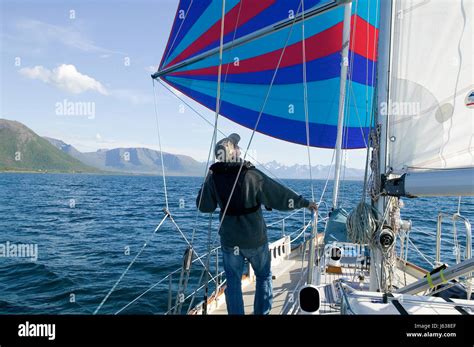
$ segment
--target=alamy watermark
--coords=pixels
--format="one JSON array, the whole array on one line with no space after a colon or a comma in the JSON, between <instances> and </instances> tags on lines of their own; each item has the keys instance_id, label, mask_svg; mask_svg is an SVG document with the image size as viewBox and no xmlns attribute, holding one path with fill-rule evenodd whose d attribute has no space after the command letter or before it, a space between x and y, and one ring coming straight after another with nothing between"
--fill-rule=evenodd
<instances>
[{"instance_id":1,"label":"alamy watermark","mask_svg":"<svg viewBox=\"0 0 474 347\"><path fill-rule=\"evenodd\" d=\"M400 116L418 116L421 112L421 106L419 102L398 102L389 100L389 102L382 102L380 105L380 114L385 116L389 115Z\"/></svg>"},{"instance_id":2,"label":"alamy watermark","mask_svg":"<svg viewBox=\"0 0 474 347\"><path fill-rule=\"evenodd\" d=\"M55 111L56 115L63 116L81 116L86 117L89 119L94 119L95 117L96 107L95 102L73 102L65 99L55 104Z\"/></svg>"},{"instance_id":3,"label":"alamy watermark","mask_svg":"<svg viewBox=\"0 0 474 347\"><path fill-rule=\"evenodd\" d=\"M55 340L56 334L56 324L49 324L31 323L27 320L24 324L19 324L18 329L18 337L46 337L49 341Z\"/></svg>"},{"instance_id":4,"label":"alamy watermark","mask_svg":"<svg viewBox=\"0 0 474 347\"><path fill-rule=\"evenodd\" d=\"M10 243L12 242L8 241L4 243L0 243L0 258L26 258L32 261L37 261L38 257L38 245L36 244Z\"/></svg>"}]
</instances>

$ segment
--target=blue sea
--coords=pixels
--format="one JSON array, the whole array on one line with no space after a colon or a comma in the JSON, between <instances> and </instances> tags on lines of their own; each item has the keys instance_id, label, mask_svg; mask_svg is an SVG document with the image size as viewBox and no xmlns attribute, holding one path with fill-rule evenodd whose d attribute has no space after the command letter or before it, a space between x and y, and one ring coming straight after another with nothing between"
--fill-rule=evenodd
<instances>
[{"instance_id":1,"label":"blue sea","mask_svg":"<svg viewBox=\"0 0 474 347\"><path fill-rule=\"evenodd\" d=\"M169 208L179 230L169 220L153 235L155 229L164 216L165 199L162 178L146 176L71 175L65 174L0 174L0 245L37 245L37 259L0 256L0 314L92 314L147 240L148 244L98 313L114 314L152 286L170 272L180 267L187 244L182 235L191 241L194 229L193 245L198 254L204 254L207 248L209 216L196 214L195 198L203 178L167 177ZM435 236L437 215L440 210L450 214L457 212L458 198L405 199L405 208L401 210L403 219L412 221L414 229L411 233L411 239L420 250L432 257L435 252ZM121 312L121 314L161 314L167 311L169 282L165 280ZM343 183L341 193L342 206L349 210L361 200L362 182L349 181ZM309 180L282 180L291 188L307 197L311 197ZM289 234L303 225L301 211L285 222L285 233ZM461 213L474 221L474 198L462 198ZM196 261L192 268L189 291L198 285L202 267ZM289 214L275 211L265 211L267 223L276 222ZM446 242L443 247L443 261L454 262L453 246ZM281 222L269 228L269 240L277 240L282 234ZM408 259L424 267L431 266L411 248ZM320 197L325 181L314 181L315 196ZM451 224L446 222L444 226L447 240L452 239ZM217 221L214 217L211 239L216 241ZM329 203L331 199L331 183L323 199ZM457 231L464 245L464 228L460 224ZM173 279L171 289L176 290L178 273ZM322 215L328 213L323 204Z\"/></svg>"}]
</instances>

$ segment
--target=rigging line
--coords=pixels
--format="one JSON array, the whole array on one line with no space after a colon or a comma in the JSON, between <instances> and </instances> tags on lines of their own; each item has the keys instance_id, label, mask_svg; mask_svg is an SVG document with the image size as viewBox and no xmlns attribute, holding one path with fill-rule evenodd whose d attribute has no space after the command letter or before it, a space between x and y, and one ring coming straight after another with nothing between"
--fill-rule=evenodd
<instances>
[{"instance_id":1,"label":"rigging line","mask_svg":"<svg viewBox=\"0 0 474 347\"><path fill-rule=\"evenodd\" d=\"M142 293L127 304L123 307L114 313L114 315L117 315L132 305L142 297L152 290L157 286L162 283L173 274L171 273L170 273L154 284ZM175 273L177 272L179 271L175 271Z\"/></svg>"},{"instance_id":2,"label":"rigging line","mask_svg":"<svg viewBox=\"0 0 474 347\"><path fill-rule=\"evenodd\" d=\"M333 148L333 152L331 162L329 166L329 169L328 174L326 178L325 185L320 197L318 204L319 204L324 201L323 200L327 188L330 180L331 180L331 170L334 164L336 150L337 149ZM337 93L334 93L333 97L331 101L331 104L335 104L336 103Z\"/></svg>"},{"instance_id":3,"label":"rigging line","mask_svg":"<svg viewBox=\"0 0 474 347\"><path fill-rule=\"evenodd\" d=\"M333 152L331 162L329 167L328 176L327 174L325 185L320 197L318 204L320 204L323 200L328 184L330 180L331 174L331 170L333 166L336 152L336 150L337 149L333 148ZM332 99L331 104L334 104L336 101L337 95L335 92L334 95Z\"/></svg>"},{"instance_id":4,"label":"rigging line","mask_svg":"<svg viewBox=\"0 0 474 347\"><path fill-rule=\"evenodd\" d=\"M204 173L203 183L204 185L207 174L212 150L216 141L217 136L216 132L214 132L209 151L207 161L206 167ZM195 221L192 233L191 244L194 244L194 240L195 236L197 221L199 214L199 208L201 204L202 200L202 196L201 195L198 205L198 209L196 213ZM223 33L225 9L225 0L223 0L223 10L221 28L221 49L223 44L222 39L223 41ZM164 87L170 91L183 102L191 108L195 112L199 115L199 113L193 109L190 105L180 98L169 88L160 80L160 82ZM216 123L214 127L217 128L218 107L220 109L220 105L216 100ZM234 30L234 39L236 33L237 25L238 21ZM222 48L221 50L221 54L220 59L222 64ZM219 84L222 78L219 75ZM220 65L220 69L219 73L221 73L221 63ZM218 92L221 90L218 86ZM212 218L212 213L209 217ZM239 10L239 17L240 15L240 8ZM181 25L179 29L181 31ZM169 50L168 54L169 56L170 52ZM190 5L191 7L192 1ZM188 12L190 8L189 6ZM227 75L226 78L227 81Z\"/></svg>"},{"instance_id":5,"label":"rigging line","mask_svg":"<svg viewBox=\"0 0 474 347\"><path fill-rule=\"evenodd\" d=\"M276 32L282 31L292 25L300 21L302 17L293 18L289 16L289 18L266 26L253 32L248 33L237 39L236 38L235 46L240 46L272 34ZM157 78L171 73L212 56L217 55L218 47L211 48L197 55L185 59L171 66L161 70L153 74L152 78ZM321 14L326 13L341 6L346 0L341 2L341 0L337 1L332 0L328 3L317 6L308 12L307 18L317 16ZM226 50L230 45L225 43L224 50Z\"/></svg>"},{"instance_id":6,"label":"rigging line","mask_svg":"<svg viewBox=\"0 0 474 347\"><path fill-rule=\"evenodd\" d=\"M374 89L371 100L372 104L371 117L373 117L373 120L371 119L370 127L372 128L375 123L376 101L376 91L375 93L377 82L375 74L375 68L376 64L372 64L372 68L371 75L372 76L371 83ZM379 23L379 7L380 1L376 0L375 19L375 25L377 26ZM377 49L377 57L378 55L378 44L376 35L374 35L373 41L372 50L375 53ZM370 132L368 135L367 142L369 142L370 138ZM370 146L370 142L367 146L368 147ZM368 72L367 70L367 74L368 76ZM368 58L367 61L368 63Z\"/></svg>"},{"instance_id":7,"label":"rigging line","mask_svg":"<svg viewBox=\"0 0 474 347\"><path fill-rule=\"evenodd\" d=\"M348 86L349 91L348 96L348 100L351 96L353 98L354 104L354 111L357 117L358 122L359 126L359 130L361 131L361 135L364 143L364 146L367 147L368 145L368 139L366 139L366 135L365 135L363 130L362 123L359 113L357 105L357 102L355 94L353 87L351 83L349 83Z\"/></svg>"},{"instance_id":8,"label":"rigging line","mask_svg":"<svg viewBox=\"0 0 474 347\"><path fill-rule=\"evenodd\" d=\"M354 63L355 49L351 49L351 45L355 45L356 36L357 28L357 20L358 4L358 0L355 1L354 19L353 28L351 19L351 34L350 38L349 47L351 54L350 61L351 63L348 70L347 75L347 80L348 80L346 89L352 89ZM345 113L348 113L350 117L349 109L350 103L350 94L345 100ZM347 140L348 142L347 135L348 130L346 126L345 132L346 130L346 139L345 137L346 144L347 148ZM354 103L356 112L357 108L355 97L354 98ZM344 123L348 122L347 117L344 117Z\"/></svg>"},{"instance_id":9,"label":"rigging line","mask_svg":"<svg viewBox=\"0 0 474 347\"><path fill-rule=\"evenodd\" d=\"M302 14L302 57L303 83L304 105L305 120L307 149L308 160L309 168L310 182L312 198L313 203L315 200L313 179L311 162L310 141L309 118L308 98L307 77L306 50L305 29L305 9L304 0L301 0Z\"/></svg>"},{"instance_id":10,"label":"rigging line","mask_svg":"<svg viewBox=\"0 0 474 347\"><path fill-rule=\"evenodd\" d=\"M202 119L207 123L212 126L212 123L207 119L198 111L191 105L181 97L178 95L168 86L160 79L159 82L162 86L166 88L169 92L179 100L183 102L186 105L195 113ZM272 176L279 182L282 183L281 179L275 175L272 171L267 168L261 163L255 159L254 160L257 164L261 166L261 168ZM225 133L219 130L219 131L223 136L227 136ZM198 213L197 211L195 224L197 224ZM207 174L208 168L206 165L205 174ZM208 157L208 161L206 162L209 162L210 154L209 152ZM253 159L251 155L247 155L250 157ZM206 175L203 177L206 178ZM209 149L212 150L212 148Z\"/></svg>"},{"instance_id":11,"label":"rigging line","mask_svg":"<svg viewBox=\"0 0 474 347\"><path fill-rule=\"evenodd\" d=\"M350 55L354 32L352 26L352 1L351 1L344 4L344 16L340 55L341 55L340 66L338 114L338 121L336 143L335 142L336 154L336 161L334 177L332 203L334 209L338 207L338 202L340 198L341 166L344 152L344 127L346 115L348 114L348 96L347 94L349 78L350 77L349 73L352 66L353 55Z\"/></svg>"},{"instance_id":12,"label":"rigging line","mask_svg":"<svg viewBox=\"0 0 474 347\"><path fill-rule=\"evenodd\" d=\"M368 116L369 112L369 107L368 102L369 96L368 77L369 63L368 65L369 58L368 60L369 52L369 37L367 37L366 48L366 99L366 117ZM367 16L368 16L366 24L366 29L367 35L368 35L370 28L370 14L371 2L372 1L368 0L368 7L367 5L368 12Z\"/></svg>"},{"instance_id":13,"label":"rigging line","mask_svg":"<svg viewBox=\"0 0 474 347\"><path fill-rule=\"evenodd\" d=\"M333 153L327 176L326 181L324 186L319 200L318 205L322 203L325 193L327 189L331 174L331 170L334 162L335 156L335 149L333 149Z\"/></svg>"},{"instance_id":14,"label":"rigging line","mask_svg":"<svg viewBox=\"0 0 474 347\"><path fill-rule=\"evenodd\" d=\"M355 97L355 94L352 83L354 81L350 80L349 83L350 94L354 101L354 108L357 118L359 122L359 129L361 130L361 134L364 142L365 147L369 146L368 142L362 128L362 124L360 116L358 110L357 105L357 101ZM375 63L372 66L372 77L371 84L374 85ZM374 35L373 44L373 51L375 51L377 39ZM374 106L375 98L375 91L372 96L372 106ZM368 67L366 70L366 79L368 82ZM376 5L376 11L377 13L379 3L377 0ZM368 102L368 96L366 93L366 105ZM376 16L376 24L378 20L378 13ZM366 91L368 91L368 83L366 86ZM366 120L369 114L367 111ZM368 64L368 59L366 59L366 63ZM356 27L356 22L355 25Z\"/></svg>"},{"instance_id":15,"label":"rigging line","mask_svg":"<svg viewBox=\"0 0 474 347\"><path fill-rule=\"evenodd\" d=\"M195 293L203 289L204 287L204 285L202 285L196 289L192 293L185 297L184 296L183 302L187 301L191 298L194 298ZM212 281L216 281L217 277L221 277L224 272L223 271L218 274L218 275L211 278ZM167 315L176 308L177 305L174 305L174 306L170 308L171 309L167 311L163 314L166 315ZM191 310L192 310L192 308L188 309Z\"/></svg>"},{"instance_id":16,"label":"rigging line","mask_svg":"<svg viewBox=\"0 0 474 347\"><path fill-rule=\"evenodd\" d=\"M361 198L361 202L365 202L367 197L367 193L369 176L369 172L370 160L369 161L370 155L370 150L371 146L370 145L370 140L368 144L366 147L367 148L366 153L366 158L364 176L364 182L362 194ZM369 135L370 138L370 134L374 129L373 125L375 121L375 107L374 98L373 96L372 103L372 108L370 120Z\"/></svg>"},{"instance_id":17,"label":"rigging line","mask_svg":"<svg viewBox=\"0 0 474 347\"><path fill-rule=\"evenodd\" d=\"M155 283L146 290L136 297L131 301L123 307L113 314L116 315L120 313L137 301L142 297L152 290L157 286L162 283L168 278L173 275L181 271L181 267L177 269L168 274L157 282ZM220 246L215 248L211 251L213 252L220 248ZM199 260L197 258L191 261L194 263ZM201 259L205 257L206 255L207 254L200 256Z\"/></svg>"},{"instance_id":18,"label":"rigging line","mask_svg":"<svg viewBox=\"0 0 474 347\"><path fill-rule=\"evenodd\" d=\"M281 219L279 219L268 224L267 223L267 227L272 227L270 226L276 225L283 221L284 220L288 219L292 217L296 214L302 211L304 209L298 209L294 211L287 216Z\"/></svg>"},{"instance_id":19,"label":"rigging line","mask_svg":"<svg viewBox=\"0 0 474 347\"><path fill-rule=\"evenodd\" d=\"M202 309L203 314L207 314L207 304L209 292L209 283L210 265L211 253L210 251L212 247L211 245L212 233L212 219L213 213L210 213L209 217L209 221L207 237L207 254L205 267L202 271L201 275L201 279L204 278L204 292L203 311ZM216 292L218 284L216 279L215 285L216 283ZM193 301L195 296L193 294Z\"/></svg>"},{"instance_id":20,"label":"rigging line","mask_svg":"<svg viewBox=\"0 0 474 347\"><path fill-rule=\"evenodd\" d=\"M239 4L239 11L237 17L232 40L232 45L230 49L229 56L232 54L233 50L235 47L235 40L239 23L240 21L241 12L244 0L241 0ZM225 90L228 77L228 72L231 64L227 64L226 69L225 76L222 88L222 94L223 94ZM222 98L220 102L220 105L221 104L222 104ZM220 110L221 105L219 107Z\"/></svg>"},{"instance_id":21,"label":"rigging line","mask_svg":"<svg viewBox=\"0 0 474 347\"><path fill-rule=\"evenodd\" d=\"M424 260L433 267L434 267L434 263L429 260L419 248L415 245L411 239L408 239L409 242L415 249Z\"/></svg>"},{"instance_id":22,"label":"rigging line","mask_svg":"<svg viewBox=\"0 0 474 347\"><path fill-rule=\"evenodd\" d=\"M354 108L357 115L359 119L359 124L361 124L360 119L358 112L355 94L352 87L353 81L354 59L355 54L355 50L351 48L351 55L350 59L351 63L348 70L347 77L348 82L347 83L347 89L351 90L353 94L354 100ZM353 27L351 30L350 45L354 45L356 40L357 24L358 0L355 0L355 11ZM348 96L345 100L345 112L350 115L349 109L351 98L348 92ZM346 135L344 139L346 144L345 147L347 147L348 140L347 137L348 131L347 126L345 129ZM344 123L348 122L347 117L344 117ZM367 143L365 141L365 136L363 136L364 142L367 147ZM352 21L351 24L352 27Z\"/></svg>"},{"instance_id":23,"label":"rigging line","mask_svg":"<svg viewBox=\"0 0 474 347\"><path fill-rule=\"evenodd\" d=\"M209 164L211 157L215 138L213 134L209 148L207 160L204 174L203 179L201 186L202 187L204 186L208 178ZM197 205L197 208L195 216L195 220L193 225L192 236L192 243L194 243L196 228L198 221L199 213L199 209L202 203L202 195L204 194L200 194L199 201Z\"/></svg>"},{"instance_id":24,"label":"rigging line","mask_svg":"<svg viewBox=\"0 0 474 347\"><path fill-rule=\"evenodd\" d=\"M224 35L225 27L225 14L226 0L222 0L221 26L220 39L219 60L217 82L216 102L215 119L213 135L213 139L211 147L211 150L216 147L217 140L217 136L218 122L221 104L221 84L222 74L223 52ZM204 308L203 313L206 314L207 312L208 283L208 276L210 265L210 258L211 256L210 251L211 247L212 227L212 223L213 213L209 213L208 240L208 246L207 248L208 254L205 265L206 269L204 279L205 277L205 289ZM202 198L203 192L201 192L199 201L198 212L202 202ZM196 233L196 228L193 228L192 241L194 241L195 231ZM215 150L212 150L214 162L216 158ZM183 291L186 289L185 287Z\"/></svg>"},{"instance_id":25,"label":"rigging line","mask_svg":"<svg viewBox=\"0 0 474 347\"><path fill-rule=\"evenodd\" d=\"M364 176L364 186L362 194L361 201L365 201L368 192L367 189L370 178L368 173L370 164L370 146L371 148L370 140L371 132L374 131L375 118L376 108L376 94L374 90L371 97L372 108L370 112L370 123L368 136L366 146L367 150L366 155L366 160ZM372 77L371 84L375 91L377 81L374 81L375 68L375 64L372 64ZM379 20L378 15L379 6L379 2L380 1L376 0L375 19L375 25L377 25ZM366 68L366 84L367 86L366 91L367 113L368 111L368 68ZM372 50L375 52L377 45L376 37L374 34ZM369 8L369 19L368 24L370 21L370 5ZM368 67L368 57L366 60ZM369 44L369 40L367 40L367 44ZM365 142L365 136L363 136L364 140ZM353 89L351 93L354 93ZM359 123L360 125L360 118Z\"/></svg>"},{"instance_id":26,"label":"rigging line","mask_svg":"<svg viewBox=\"0 0 474 347\"><path fill-rule=\"evenodd\" d=\"M345 105L344 109L343 128L342 150L343 154L342 157L343 167L341 184L339 196L340 195L341 208L344 202L344 194L346 185L345 183L346 179L347 159L347 149L345 150L349 141L349 128L348 126L350 114L350 98L351 100L350 93L347 91L352 89L354 64L355 49L351 49L351 46L355 44L356 39L357 25L358 20L357 16L358 10L358 0L356 0L355 3L354 17L351 13L351 23L350 21L351 30L348 44L351 55L349 61L350 61L350 65L347 72L347 83L345 93L346 97L344 101ZM354 101L354 109L358 115L357 106L355 100ZM364 140L365 145L367 145L365 141L365 136L362 136ZM352 18L354 18L353 26L352 23Z\"/></svg>"},{"instance_id":27,"label":"rigging line","mask_svg":"<svg viewBox=\"0 0 474 347\"><path fill-rule=\"evenodd\" d=\"M310 182L312 201L315 201L314 189L311 158L310 143L309 118L308 100L307 79L306 51L305 28L305 11L304 0L301 0L302 14L302 60L303 80L304 102L305 124L307 146L307 151L309 168ZM318 216L317 212L312 211L311 215L312 219L310 223L312 226L311 236L317 237L317 220ZM312 246L316 240L310 240ZM312 272L312 264L308 264L310 267ZM312 261L312 255L308 258ZM319 254L316 258L319 260ZM312 247L309 248L311 253ZM318 268L319 266L319 261L318 262Z\"/></svg>"},{"instance_id":28,"label":"rigging line","mask_svg":"<svg viewBox=\"0 0 474 347\"><path fill-rule=\"evenodd\" d=\"M347 162L348 150L344 150L343 153L342 166L343 164L342 171L342 175L340 191L340 197L341 207L343 207L345 199L346 177ZM347 147L349 140L349 136L348 131L349 133L348 121L349 123L348 117L344 117L344 121L343 124L345 124L343 140L343 148L347 148ZM348 105L347 110L349 110L349 106ZM350 80L349 83L350 85Z\"/></svg>"},{"instance_id":29,"label":"rigging line","mask_svg":"<svg viewBox=\"0 0 474 347\"><path fill-rule=\"evenodd\" d=\"M162 171L163 184L164 188L164 193L166 210L169 211L169 208L168 197L166 179L163 152L162 148L160 131L159 120L157 106L156 90L155 86L155 82L154 80L152 81L153 85L154 107L157 132L159 146L161 163Z\"/></svg>"},{"instance_id":30,"label":"rigging line","mask_svg":"<svg viewBox=\"0 0 474 347\"><path fill-rule=\"evenodd\" d=\"M370 121L368 137L366 145L367 149L366 156L366 160L364 176L364 185L362 194L361 201L365 201L367 197L368 193L368 182L370 178L368 173L370 165L370 159L369 161L370 153L370 146L371 148L370 139L370 135L373 130L374 132L375 116L376 110L375 93L376 83L374 83L375 63L372 66L372 77L371 84L374 89L371 100L372 107L370 115ZM378 23L378 16L379 2L380 1L376 0L375 19L375 25L379 24ZM368 97L368 57L367 59L366 77L367 89L367 99ZM377 43L376 37L374 34L372 51L375 52L376 47ZM371 22L370 21L370 2L369 5L369 19L367 23ZM367 40L367 44L369 44L369 40ZM367 113L368 111L368 103L367 105Z\"/></svg>"},{"instance_id":31,"label":"rigging line","mask_svg":"<svg viewBox=\"0 0 474 347\"><path fill-rule=\"evenodd\" d=\"M351 94L354 100L355 105L354 109L358 119L362 137L364 141L365 147L367 148L366 163L364 177L364 186L362 200L365 198L365 194L367 187L368 158L370 150L370 145L366 139L362 126L361 120L356 103L355 93L353 89L352 80L349 81L349 86ZM366 59L366 120L369 115L368 106L369 99L368 94L368 78L369 74L368 63L368 59ZM370 113L370 131L372 128L374 112L374 101L375 93L372 96L372 109ZM378 6L380 2L376 1L376 24L378 20ZM374 78L375 64L373 64L372 69L372 85ZM376 38L374 35L373 42L373 49L375 52L376 42ZM367 38L367 53L370 41ZM370 22L370 5L369 8L369 15L368 19ZM358 23L354 23L355 28ZM369 25L369 22L366 23Z\"/></svg>"},{"instance_id":32,"label":"rigging line","mask_svg":"<svg viewBox=\"0 0 474 347\"><path fill-rule=\"evenodd\" d=\"M243 4L243 0L241 0L239 6L239 10L235 26L232 40L232 44L231 48L230 53L231 54L234 48L234 44L237 31L238 25L240 21L241 11ZM211 238L212 218L213 214L211 213L209 216L208 246L208 255L210 255L209 248L211 244ZM217 130L222 134L224 133L218 129L217 122L217 117L214 126L214 136L211 142L215 149L215 143L217 139ZM225 78L223 84L222 93L224 93L228 77L228 72L231 65L227 65L226 69ZM206 298L207 296L207 288L208 278L207 274L209 273L208 269L203 269L201 275L201 280L206 270ZM197 221L199 214L199 208L202 202L202 194L199 201L197 212L195 220L195 225L197 225ZM189 106L195 113L207 122L212 126L212 123L211 123L191 106ZM191 243L194 243L196 229L194 226L193 230ZM223 35L223 28L221 28L221 42L220 51L222 51L223 41L222 43ZM208 155L208 159L206 167L205 178L207 174L207 168L209 165L210 155ZM206 264L209 268L210 260L208 257ZM220 59L219 71L221 69L222 63L222 59ZM219 111L222 103L222 100L220 100L219 105ZM225 5L223 5L223 13L222 15L224 19L224 11ZM162 83L169 91L170 89ZM172 94L179 98L175 93ZM187 104L183 99L182 101ZM219 77L219 82L221 79ZM194 295L193 298L194 301Z\"/></svg>"},{"instance_id":33,"label":"rigging line","mask_svg":"<svg viewBox=\"0 0 474 347\"><path fill-rule=\"evenodd\" d=\"M231 191L220 221L219 227L216 234L215 242L221 228L230 203L232 197L234 192L241 172L249 149L254 137L262 116L267 103L275 80L284 55L290 38L294 28L294 24L296 21L297 17L295 17L291 26L283 48L281 53L276 67L274 72L267 92L261 109L258 116L255 126L253 130L240 165ZM298 8L297 13L300 11L301 7L301 2Z\"/></svg>"},{"instance_id":34,"label":"rigging line","mask_svg":"<svg viewBox=\"0 0 474 347\"><path fill-rule=\"evenodd\" d=\"M208 124L208 125L213 126L212 122L210 121L198 111L190 104L177 94L167 85L160 79L159 82L162 86L166 88L175 97L183 103L188 107L197 115ZM254 162L260 166L260 168L267 172L268 174L278 181L278 182L283 183L283 181L270 170L262 163L257 160L249 154L248 153L248 157L254 161L252 162ZM228 135L219 129L218 130L218 131L222 136L227 137ZM206 172L207 174L207 170L206 168Z\"/></svg>"},{"instance_id":35,"label":"rigging line","mask_svg":"<svg viewBox=\"0 0 474 347\"><path fill-rule=\"evenodd\" d=\"M221 86L222 74L223 52L223 48L225 25L225 16L226 0L222 0L221 26L220 31L219 60L217 80L216 103L214 128L210 152L212 152L213 159L215 162L215 151L211 150L216 147L217 137L218 122L221 104ZM212 212L209 216L209 228L213 227L212 226ZM192 239L191 239L194 244L194 240L196 228L193 228ZM202 202L202 195L199 200L198 211ZM234 28L234 36L236 31ZM208 161L207 166L210 165ZM240 13L240 7L239 9L239 15ZM209 162L209 156L208 159Z\"/></svg>"},{"instance_id":36,"label":"rigging line","mask_svg":"<svg viewBox=\"0 0 474 347\"><path fill-rule=\"evenodd\" d=\"M187 315L195 307L193 306L194 302L197 292L198 291L194 291L192 294L192 296L190 302L188 306ZM203 279L205 272L203 271L205 270L201 271L200 277L197 283L200 285L203 283ZM205 302L205 305L207 305L207 302ZM203 301L203 305L204 307L204 303ZM216 290L217 292L217 289ZM206 295L207 297L207 294ZM207 311L207 308L206 309Z\"/></svg>"},{"instance_id":37,"label":"rigging line","mask_svg":"<svg viewBox=\"0 0 474 347\"><path fill-rule=\"evenodd\" d=\"M205 268L206 268L205 263L202 261L200 256L199 255L192 246L192 245L186 237L185 235L179 226L171 215L169 215L170 220L175 227L181 235L184 240L191 249L194 254L197 258L198 262ZM211 276L213 275L211 274L210 274Z\"/></svg>"},{"instance_id":38,"label":"rigging line","mask_svg":"<svg viewBox=\"0 0 474 347\"><path fill-rule=\"evenodd\" d=\"M359 126L364 144L367 149L365 170L364 173L364 188L362 192L362 196L361 201L365 199L365 193L367 189L367 184L368 158L370 151L370 144L366 138L364 132L362 128L362 124L361 120L357 106L357 102L352 84L352 81L349 82L350 95L354 101L354 110L356 115L359 122ZM370 113L370 123L368 137L370 137L370 133L373 129L372 125L375 118L374 116L375 112L375 105L374 101L375 97L375 89L372 93L371 99L372 109ZM373 77L375 67L374 69L375 63L372 67L372 75ZM374 36L374 50L375 48L376 41ZM365 75L368 81L368 70ZM368 106L368 98L366 103ZM366 118L369 113L367 112ZM378 7L378 1L377 3L377 9ZM367 88L368 91L368 85Z\"/></svg>"},{"instance_id":39,"label":"rigging line","mask_svg":"<svg viewBox=\"0 0 474 347\"><path fill-rule=\"evenodd\" d=\"M369 97L368 78L368 65L369 43L369 39L367 36L366 49L366 98L366 116L368 116L369 109L368 102ZM367 9L368 7L368 12L367 16L368 16L366 24L366 32L369 33L370 27L370 9L371 7L370 0L368 0L368 4Z\"/></svg>"},{"instance_id":40,"label":"rigging line","mask_svg":"<svg viewBox=\"0 0 474 347\"><path fill-rule=\"evenodd\" d=\"M217 133L218 121L221 104L221 84L222 74L223 52L224 33L225 27L225 12L226 0L222 0L221 28L220 35L219 63L218 67L217 84L216 101L215 118L213 138L213 144L215 148L217 137ZM213 155L215 161L215 151Z\"/></svg>"},{"instance_id":41,"label":"rigging line","mask_svg":"<svg viewBox=\"0 0 474 347\"><path fill-rule=\"evenodd\" d=\"M368 75L369 67L369 58L368 60L369 52L369 39L367 36L366 49L366 91L366 120L369 115L369 73ZM362 193L361 202L364 202L366 199L366 194L369 162L370 148L370 144L366 145L366 157L364 175L364 183ZM366 27L366 32L369 33L370 27L370 14L371 2L372 1L368 0L368 15ZM369 129L370 133L372 126L372 112L371 115ZM375 41L375 35L374 38Z\"/></svg>"},{"instance_id":42,"label":"rigging line","mask_svg":"<svg viewBox=\"0 0 474 347\"><path fill-rule=\"evenodd\" d=\"M151 239L161 227L162 225L168 217L172 217L168 214L166 214L154 231L150 236L145 242L142 247L127 267L123 272L119 278L112 287L99 305L94 312L93 315L96 315L113 292L129 270L144 250L150 241Z\"/></svg>"},{"instance_id":43,"label":"rigging line","mask_svg":"<svg viewBox=\"0 0 474 347\"><path fill-rule=\"evenodd\" d=\"M187 16L190 10L194 0L191 0L187 10L185 14L185 16L180 25L173 41L171 46L170 46L167 54L165 59L163 59L163 63L166 64L166 62L168 59L179 35L181 31L182 27L188 16ZM177 8L177 12L178 14L178 10Z\"/></svg>"},{"instance_id":44,"label":"rigging line","mask_svg":"<svg viewBox=\"0 0 474 347\"><path fill-rule=\"evenodd\" d=\"M208 155L206 167L204 174L203 185L207 176L211 154L217 140L217 135L218 127L217 125L218 117L222 101L220 97L220 92L221 88L219 86L221 79L222 63L223 45L223 41L225 9L225 0L223 0L223 5L221 27L220 54L219 72L218 83L218 95L216 95L216 116L214 125L208 121L198 112L191 106L181 98L173 92L163 82L162 85L164 86L174 94L179 99L187 105L197 114L212 126L214 127L213 137L211 140L211 144ZM194 243L197 222L199 214L199 209L201 205L202 201L202 195L201 195L198 203L195 221L192 232L192 239L191 243ZM243 0L240 3L238 15L236 23L234 28L234 32L232 41L231 52L233 51L235 38L240 17ZM228 74L229 64L226 69L225 78L223 86L222 94L224 91L226 86ZM212 212L209 217L212 218ZM215 154L212 156L215 157Z\"/></svg>"},{"instance_id":45,"label":"rigging line","mask_svg":"<svg viewBox=\"0 0 474 347\"><path fill-rule=\"evenodd\" d=\"M204 176L204 180L203 185L204 185L207 175L208 168L212 149L212 145L216 136L213 136L213 139L211 141L211 147L209 148L209 152ZM282 52L278 66L280 65L282 57L284 53L290 37L293 30L294 22L295 24L296 16L291 26L285 45L285 47ZM201 194L198 205L198 209L196 215L192 236L193 241L196 229L197 221L199 214L199 207L202 201L202 196ZM263 108L258 118L257 123L252 135L252 139L256 129L258 127L258 123L263 112ZM272 81L272 86L276 75L277 70L276 68ZM248 146L244 158L244 160L247 155L248 151ZM239 170L239 174L242 169L243 161ZM271 84L268 91L270 92L271 88ZM268 92L265 104L269 94ZM198 115L200 114L196 111L195 111ZM216 134L215 130L213 134ZM170 89L165 86L168 90ZM248 144L250 145L251 140ZM233 190L231 194L232 197ZM234 187L235 189L235 184ZM219 229L220 231L220 226Z\"/></svg>"}]
</instances>

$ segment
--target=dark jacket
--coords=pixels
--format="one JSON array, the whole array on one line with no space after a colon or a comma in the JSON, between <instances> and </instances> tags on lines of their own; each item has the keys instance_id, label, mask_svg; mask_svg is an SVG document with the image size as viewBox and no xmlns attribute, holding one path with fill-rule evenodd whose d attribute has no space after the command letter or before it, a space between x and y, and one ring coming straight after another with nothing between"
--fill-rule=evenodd
<instances>
[{"instance_id":1,"label":"dark jacket","mask_svg":"<svg viewBox=\"0 0 474 347\"><path fill-rule=\"evenodd\" d=\"M242 170L244 175L240 189L238 193L241 197L244 205L242 208L251 209L261 205L274 209L282 211L288 211L308 207L310 202L284 186L270 178L247 162L245 163L247 170ZM256 248L268 242L267 237L267 228L263 216L261 208L259 208L254 212L238 215L230 215L226 214L219 232L221 240L221 244L228 247L233 247L237 246L243 249ZM196 204L201 212L210 213L215 211L218 205L220 208L220 220L227 201L222 202L216 189L213 169L215 163L210 169L205 182L198 195L196 200ZM222 165L235 166L239 167L242 163L218 163L222 168ZM227 183L232 187L234 181ZM202 199L200 203L201 195L202 193Z\"/></svg>"}]
</instances>

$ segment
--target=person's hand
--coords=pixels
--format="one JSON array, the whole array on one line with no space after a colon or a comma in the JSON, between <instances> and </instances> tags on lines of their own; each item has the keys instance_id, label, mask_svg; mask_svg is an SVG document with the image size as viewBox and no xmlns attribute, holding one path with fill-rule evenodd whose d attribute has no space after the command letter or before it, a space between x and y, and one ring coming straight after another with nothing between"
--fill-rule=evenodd
<instances>
[{"instance_id":1,"label":"person's hand","mask_svg":"<svg viewBox=\"0 0 474 347\"><path fill-rule=\"evenodd\" d=\"M318 205L314 202L310 202L310 203L307 208L311 211L317 212L318 208Z\"/></svg>"}]
</instances>

